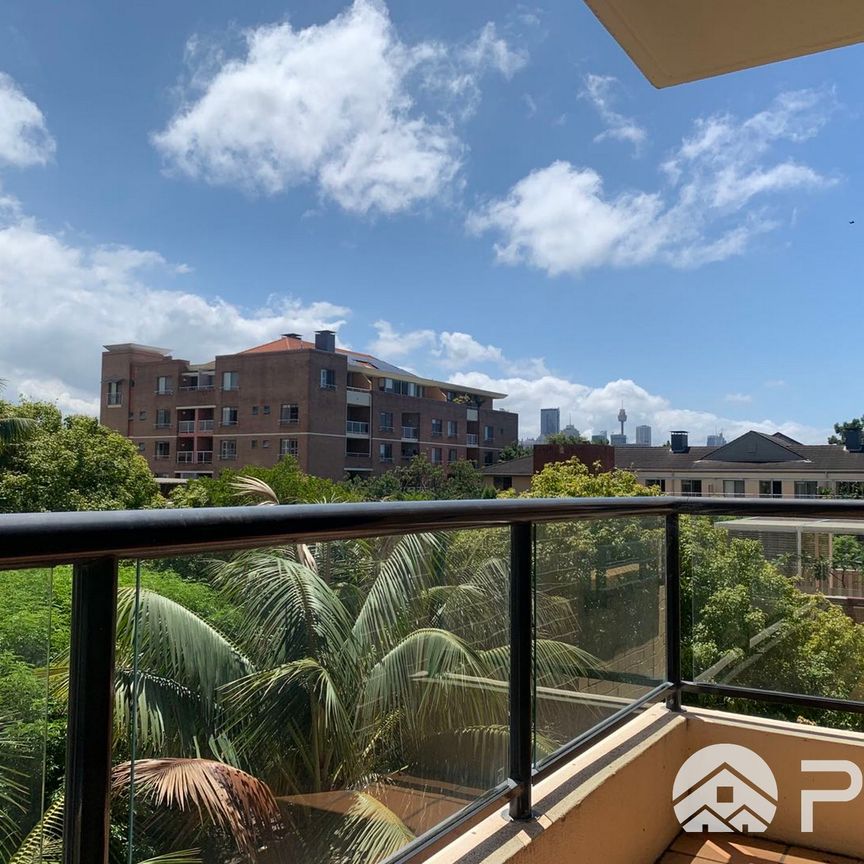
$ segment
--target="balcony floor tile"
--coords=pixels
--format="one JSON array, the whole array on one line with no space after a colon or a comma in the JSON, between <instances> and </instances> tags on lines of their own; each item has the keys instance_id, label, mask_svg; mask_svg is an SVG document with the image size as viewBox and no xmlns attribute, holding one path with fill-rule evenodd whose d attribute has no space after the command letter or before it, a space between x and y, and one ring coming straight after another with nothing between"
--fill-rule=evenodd
<instances>
[{"instance_id":1,"label":"balcony floor tile","mask_svg":"<svg viewBox=\"0 0 864 864\"><path fill-rule=\"evenodd\" d=\"M782 864L864 864L863 860L798 847L794 847L752 836L734 835L706 835L681 833L656 864L768 864L773 861Z\"/></svg>"}]
</instances>

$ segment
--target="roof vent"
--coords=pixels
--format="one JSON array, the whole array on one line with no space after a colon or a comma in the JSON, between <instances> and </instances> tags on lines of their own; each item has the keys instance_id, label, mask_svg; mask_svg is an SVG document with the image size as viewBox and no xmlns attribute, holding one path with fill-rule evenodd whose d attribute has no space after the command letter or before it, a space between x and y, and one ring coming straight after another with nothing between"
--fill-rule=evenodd
<instances>
[{"instance_id":1,"label":"roof vent","mask_svg":"<svg viewBox=\"0 0 864 864\"><path fill-rule=\"evenodd\" d=\"M671 431L671 452L676 453L686 453L689 451L688 436L688 431Z\"/></svg>"},{"instance_id":2,"label":"roof vent","mask_svg":"<svg viewBox=\"0 0 864 864\"><path fill-rule=\"evenodd\" d=\"M295 333L284 333L280 335L284 338L294 339L302 342L302 335Z\"/></svg>"},{"instance_id":3,"label":"roof vent","mask_svg":"<svg viewBox=\"0 0 864 864\"><path fill-rule=\"evenodd\" d=\"M315 349L325 351L332 353L335 353L335 332L328 330L315 331Z\"/></svg>"},{"instance_id":4,"label":"roof vent","mask_svg":"<svg viewBox=\"0 0 864 864\"><path fill-rule=\"evenodd\" d=\"M862 452L862 429L852 429L847 429L844 434L844 439L845 447L848 452Z\"/></svg>"}]
</instances>

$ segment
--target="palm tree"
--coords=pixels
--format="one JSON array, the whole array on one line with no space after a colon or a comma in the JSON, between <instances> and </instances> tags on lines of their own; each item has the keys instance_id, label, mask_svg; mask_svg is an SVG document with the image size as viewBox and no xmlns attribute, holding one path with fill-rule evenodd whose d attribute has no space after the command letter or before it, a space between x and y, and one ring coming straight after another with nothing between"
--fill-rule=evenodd
<instances>
[{"instance_id":1,"label":"palm tree","mask_svg":"<svg viewBox=\"0 0 864 864\"><path fill-rule=\"evenodd\" d=\"M29 418L9 417L0 416L0 455L8 447L21 442L27 438L35 428L35 422ZM5 389L6 381L0 378L0 394Z\"/></svg>"},{"instance_id":2,"label":"palm tree","mask_svg":"<svg viewBox=\"0 0 864 864\"><path fill-rule=\"evenodd\" d=\"M402 847L419 829L398 801L401 794L421 805L433 800L438 783L466 789L466 799L506 778L508 634L506 531L423 534L283 547L243 552L213 564L212 579L243 620L234 633L223 633L185 607L150 590L120 589L118 612L114 789L118 808L134 809L136 850L203 847L206 860L349 860L375 861ZM550 631L536 638L537 681L554 686L571 680L598 662ZM562 632L573 632L566 602L543 591L537 601ZM245 483L245 493L275 504L273 493L258 481ZM540 756L559 743L537 735ZM66 675L56 672L61 695Z\"/></svg>"}]
</instances>

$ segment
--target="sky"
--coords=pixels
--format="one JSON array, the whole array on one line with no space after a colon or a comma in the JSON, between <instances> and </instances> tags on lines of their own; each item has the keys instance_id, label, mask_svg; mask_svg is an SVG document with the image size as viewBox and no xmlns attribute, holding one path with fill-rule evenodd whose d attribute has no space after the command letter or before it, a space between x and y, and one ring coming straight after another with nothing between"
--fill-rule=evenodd
<instances>
[{"instance_id":1,"label":"sky","mask_svg":"<svg viewBox=\"0 0 864 864\"><path fill-rule=\"evenodd\" d=\"M511 394L498 405L519 412L522 437L537 435L540 407L555 407L582 432L612 431L622 401L632 427L648 422L660 444L672 429L687 429L694 444L722 429L727 438L751 428L823 442L834 422L864 413L856 351L861 337L862 171L864 45L662 90L653 89L582 2L414 2L292 0L120 3L107 0L7 0L0 7L0 374L8 396L54 400L65 411L97 413L102 345L119 342L154 344L195 363L268 341L282 333L337 329L339 342L426 375Z\"/></svg>"}]
</instances>

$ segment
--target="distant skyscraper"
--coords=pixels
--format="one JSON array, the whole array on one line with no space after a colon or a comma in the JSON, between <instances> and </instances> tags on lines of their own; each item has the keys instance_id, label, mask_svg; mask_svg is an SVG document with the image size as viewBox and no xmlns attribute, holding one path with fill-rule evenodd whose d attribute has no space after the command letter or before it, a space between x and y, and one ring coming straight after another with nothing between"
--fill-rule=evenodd
<instances>
[{"instance_id":1,"label":"distant skyscraper","mask_svg":"<svg viewBox=\"0 0 864 864\"><path fill-rule=\"evenodd\" d=\"M650 426L646 425L641 425L636 427L635 433L636 435L636 445L641 446L651 446L652 440L652 430Z\"/></svg>"},{"instance_id":2,"label":"distant skyscraper","mask_svg":"<svg viewBox=\"0 0 864 864\"><path fill-rule=\"evenodd\" d=\"M608 444L609 442L608 436L606 430L600 430L596 433L592 434L591 439L591 443L596 444Z\"/></svg>"},{"instance_id":3,"label":"distant skyscraper","mask_svg":"<svg viewBox=\"0 0 864 864\"><path fill-rule=\"evenodd\" d=\"M560 408L546 408L540 410L540 430L541 436L546 437L550 435L558 434L560 430Z\"/></svg>"},{"instance_id":4,"label":"distant skyscraper","mask_svg":"<svg viewBox=\"0 0 864 864\"><path fill-rule=\"evenodd\" d=\"M726 441L722 433L710 435L707 436L707 446L712 447L719 447L725 445Z\"/></svg>"},{"instance_id":5,"label":"distant skyscraper","mask_svg":"<svg viewBox=\"0 0 864 864\"><path fill-rule=\"evenodd\" d=\"M621 434L613 433L610 437L610 442L612 446L627 446L627 438L626 434Z\"/></svg>"}]
</instances>

